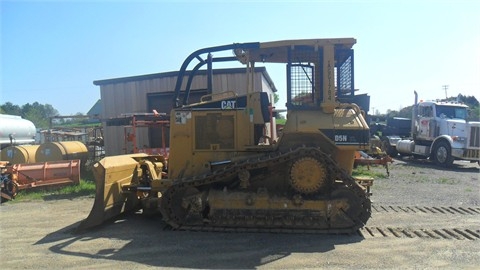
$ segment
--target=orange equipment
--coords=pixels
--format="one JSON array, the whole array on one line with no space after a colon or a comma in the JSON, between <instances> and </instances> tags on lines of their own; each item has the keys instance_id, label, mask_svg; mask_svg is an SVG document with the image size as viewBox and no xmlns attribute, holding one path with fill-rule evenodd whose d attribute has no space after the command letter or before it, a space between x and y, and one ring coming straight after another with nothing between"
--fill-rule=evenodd
<instances>
[{"instance_id":1,"label":"orange equipment","mask_svg":"<svg viewBox=\"0 0 480 270\"><path fill-rule=\"evenodd\" d=\"M1 172L0 176L1 188L1 195L2 201L14 199L19 190L56 185L79 184L80 178L80 160L64 160L60 161L53 161L41 163L29 163L8 165L4 162L0 164Z\"/></svg>"}]
</instances>

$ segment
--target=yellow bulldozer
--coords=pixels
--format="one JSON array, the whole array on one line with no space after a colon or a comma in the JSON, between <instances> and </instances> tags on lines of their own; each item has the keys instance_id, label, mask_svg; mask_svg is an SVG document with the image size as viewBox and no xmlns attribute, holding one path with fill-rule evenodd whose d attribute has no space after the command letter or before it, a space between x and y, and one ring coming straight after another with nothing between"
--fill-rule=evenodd
<instances>
[{"instance_id":1,"label":"yellow bulldozer","mask_svg":"<svg viewBox=\"0 0 480 270\"><path fill-rule=\"evenodd\" d=\"M368 150L370 135L363 111L355 104L337 102L336 95L339 91L353 91L353 46L357 41L352 38L287 40L270 42L238 43L201 49L188 56L181 67L174 91L174 107L170 114L170 151L168 160L159 155L135 154L106 157L94 165L96 184L96 197L91 213L79 226L79 231L98 225L126 211L141 211L146 214L159 214L168 225L175 229L186 230L213 230L308 231L324 233L353 233L364 225L372 214L369 193L351 176L356 150ZM252 81L255 63L278 63L286 66L287 120L279 138L265 138L265 125L272 120L269 109L271 102L265 92L255 92ZM240 61L246 68L246 95L225 92L220 95L212 94L193 104L189 103L190 86L196 71L206 65L210 75L214 62ZM184 82L188 67L194 59L199 62L189 73L188 82ZM213 53L232 51L233 56L214 58ZM211 83L207 84L211 93Z\"/></svg>"}]
</instances>

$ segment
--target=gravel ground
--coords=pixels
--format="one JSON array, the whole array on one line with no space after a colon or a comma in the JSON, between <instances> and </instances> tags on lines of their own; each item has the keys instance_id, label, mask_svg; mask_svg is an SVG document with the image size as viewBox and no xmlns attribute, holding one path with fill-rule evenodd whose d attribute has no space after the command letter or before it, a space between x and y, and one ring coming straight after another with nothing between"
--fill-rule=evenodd
<instances>
[{"instance_id":1,"label":"gravel ground","mask_svg":"<svg viewBox=\"0 0 480 270\"><path fill-rule=\"evenodd\" d=\"M133 214L121 217L98 228L79 235L72 233L80 221L88 215L93 203L93 198L83 198L42 201L6 203L0 206L0 256L2 269L101 269L190 268L213 269L297 269L301 268L344 269L478 269L480 262L480 197L479 165L456 161L452 169L442 170L423 160L396 160L390 167L390 177L376 179L372 188L373 213L365 228L355 235L328 235L249 233L220 233L173 231L163 229L164 225L159 218L147 219L142 216ZM384 173L385 169L381 167L371 167L372 172Z\"/></svg>"},{"instance_id":2,"label":"gravel ground","mask_svg":"<svg viewBox=\"0 0 480 270\"><path fill-rule=\"evenodd\" d=\"M480 206L480 197L479 164L456 160L452 168L444 169L438 167L427 160L421 159L403 158L405 159L395 159L393 163L389 165L390 175L387 179L380 179L374 182L374 194L371 200L384 204L404 205L439 206ZM377 172L382 172L381 168L377 167L372 169Z\"/></svg>"}]
</instances>

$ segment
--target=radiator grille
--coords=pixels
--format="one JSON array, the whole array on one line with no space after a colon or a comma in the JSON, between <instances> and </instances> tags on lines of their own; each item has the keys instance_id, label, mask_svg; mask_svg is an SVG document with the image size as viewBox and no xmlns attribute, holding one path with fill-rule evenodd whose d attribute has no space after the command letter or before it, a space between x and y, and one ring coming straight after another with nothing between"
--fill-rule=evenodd
<instances>
[{"instance_id":1,"label":"radiator grille","mask_svg":"<svg viewBox=\"0 0 480 270\"><path fill-rule=\"evenodd\" d=\"M480 147L480 127L476 126L474 127L470 127L470 134L469 147Z\"/></svg>"},{"instance_id":2,"label":"radiator grille","mask_svg":"<svg viewBox=\"0 0 480 270\"><path fill-rule=\"evenodd\" d=\"M204 116L197 116L195 119L195 130L196 134L195 141L195 148L201 150L209 150L232 149L234 148L234 116L226 116L219 113L211 113Z\"/></svg>"}]
</instances>

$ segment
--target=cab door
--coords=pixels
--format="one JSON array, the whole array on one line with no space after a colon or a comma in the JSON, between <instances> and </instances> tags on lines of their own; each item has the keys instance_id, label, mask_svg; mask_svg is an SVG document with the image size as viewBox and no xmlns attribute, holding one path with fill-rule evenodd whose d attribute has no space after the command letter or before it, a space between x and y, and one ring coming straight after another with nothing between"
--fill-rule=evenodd
<instances>
[{"instance_id":1,"label":"cab door","mask_svg":"<svg viewBox=\"0 0 480 270\"><path fill-rule=\"evenodd\" d=\"M417 137L421 139L432 140L434 139L435 135L435 123L433 111L433 107L431 105L425 104L426 105L421 104L418 109L417 124L417 129L418 133Z\"/></svg>"}]
</instances>

